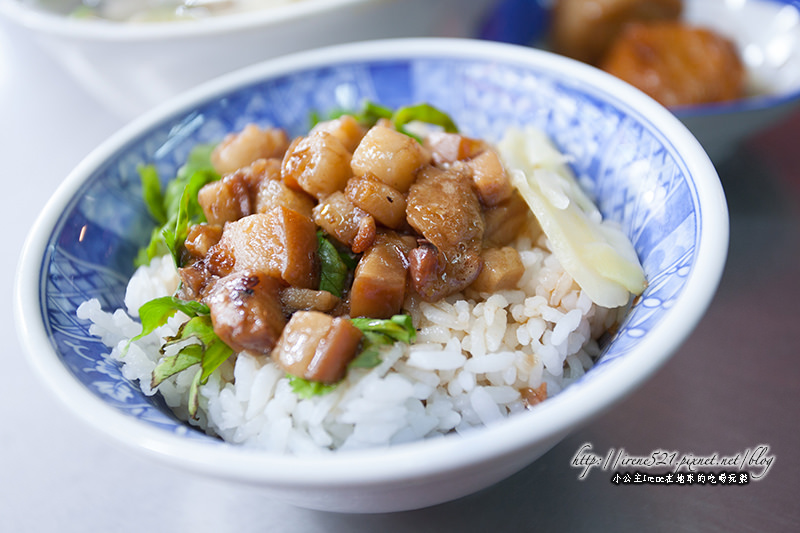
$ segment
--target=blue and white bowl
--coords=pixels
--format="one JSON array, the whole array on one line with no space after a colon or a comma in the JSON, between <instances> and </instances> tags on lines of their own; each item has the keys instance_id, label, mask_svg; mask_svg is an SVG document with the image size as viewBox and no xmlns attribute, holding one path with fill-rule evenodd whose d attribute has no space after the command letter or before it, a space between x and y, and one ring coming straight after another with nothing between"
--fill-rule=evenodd
<instances>
[{"instance_id":1,"label":"blue and white bowl","mask_svg":"<svg viewBox=\"0 0 800 533\"><path fill-rule=\"evenodd\" d=\"M165 463L213 477L260 486L276 498L306 507L339 511L372 512L418 508L454 499L491 485L531 463L569 433L643 384L679 347L703 315L717 287L726 258L728 235L726 202L714 167L699 143L671 113L619 80L585 65L549 53L516 46L478 41L417 39L382 41L329 48L278 59L217 79L175 99L128 125L89 155L63 182L33 227L20 261L16 297L19 331L31 361L50 390L81 419L101 433ZM364 97L392 107L425 101L447 110L466 133L497 141L508 126L534 125L546 131L562 151L573 155L573 166L606 217L617 221L631 238L650 284L603 353L599 363L579 382L530 411L471 434L364 451L300 457L280 455L230 445L207 436L177 421L159 399L146 397L103 357L107 350L75 313L80 302L97 297L106 309L121 308L136 249L148 240L152 224L142 201L137 165L154 162L162 176L173 175L194 144L215 141L250 122L284 127L293 135L306 131L310 112L356 107Z\"/></svg>"}]
</instances>

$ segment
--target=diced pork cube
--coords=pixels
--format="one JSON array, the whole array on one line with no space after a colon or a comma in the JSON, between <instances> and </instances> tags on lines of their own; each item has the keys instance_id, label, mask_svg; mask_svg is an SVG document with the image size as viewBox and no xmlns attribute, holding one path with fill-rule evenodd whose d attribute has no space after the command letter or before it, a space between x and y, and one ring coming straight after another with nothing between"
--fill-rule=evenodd
<instances>
[{"instance_id":1,"label":"diced pork cube","mask_svg":"<svg viewBox=\"0 0 800 533\"><path fill-rule=\"evenodd\" d=\"M407 198L407 218L410 225L426 239L427 243L415 249L409 254L411 278L415 291L426 301L434 301L464 289L474 281L480 271L482 263L480 255L484 230L484 224L479 200L473 189L469 175L456 167L444 170L429 166L420 171L416 182L412 185Z\"/></svg>"},{"instance_id":2,"label":"diced pork cube","mask_svg":"<svg viewBox=\"0 0 800 533\"><path fill-rule=\"evenodd\" d=\"M294 210L309 218L312 218L312 210L316 202L313 197L301 190L296 190L289 187L280 179L280 174L278 174L276 179L266 179L261 182L258 187L255 198L255 211L258 213L266 213L276 206L283 206Z\"/></svg>"},{"instance_id":3,"label":"diced pork cube","mask_svg":"<svg viewBox=\"0 0 800 533\"><path fill-rule=\"evenodd\" d=\"M208 222L214 225L223 225L228 222L247 216L255 212L248 180L243 172L235 172L225 176L221 180L209 183L202 187L198 194L198 201Z\"/></svg>"},{"instance_id":4,"label":"diced pork cube","mask_svg":"<svg viewBox=\"0 0 800 533\"><path fill-rule=\"evenodd\" d=\"M336 136L326 131L320 131L312 135L296 139L287 151L283 160L282 173L283 179L288 186L296 189L300 189L318 199L322 199L337 191L343 190L348 180L352 175L350 167L351 154Z\"/></svg>"},{"instance_id":5,"label":"diced pork cube","mask_svg":"<svg viewBox=\"0 0 800 533\"><path fill-rule=\"evenodd\" d=\"M380 223L390 228L397 229L405 222L406 201L404 196L397 190L377 179L374 175L368 173L362 176L351 178L345 189L345 196L356 206L372 216Z\"/></svg>"},{"instance_id":6,"label":"diced pork cube","mask_svg":"<svg viewBox=\"0 0 800 533\"><path fill-rule=\"evenodd\" d=\"M500 248L490 248L484 249L481 255L483 262L483 266L480 273L470 287L479 292L491 292L514 289L524 273L524 267L518 251L510 246Z\"/></svg>"},{"instance_id":7,"label":"diced pork cube","mask_svg":"<svg viewBox=\"0 0 800 533\"><path fill-rule=\"evenodd\" d=\"M424 146L431 151L433 160L437 164L452 163L458 160L471 159L487 148L486 143L481 140L470 138L456 133L440 132L433 132L426 137Z\"/></svg>"},{"instance_id":8,"label":"diced pork cube","mask_svg":"<svg viewBox=\"0 0 800 533\"><path fill-rule=\"evenodd\" d=\"M310 219L294 210L281 206L277 206L263 214L255 214L227 224L218 246L226 250L233 256L236 270L250 269L268 274L293 286L316 289L319 281L319 269L316 254L317 246L316 227Z\"/></svg>"},{"instance_id":9,"label":"diced pork cube","mask_svg":"<svg viewBox=\"0 0 800 533\"><path fill-rule=\"evenodd\" d=\"M313 220L322 229L341 243L350 247L353 252L360 253L367 249L372 243L376 234L376 225L373 217L361 209L357 207L347 198L343 192L336 192L321 201L313 210Z\"/></svg>"},{"instance_id":10,"label":"diced pork cube","mask_svg":"<svg viewBox=\"0 0 800 533\"><path fill-rule=\"evenodd\" d=\"M348 319L332 317L326 314L314 311L299 311L294 314L286 325L272 355L273 360L289 374L309 380L329 384L336 383L344 377L348 363L356 356L362 333Z\"/></svg>"},{"instance_id":11,"label":"diced pork cube","mask_svg":"<svg viewBox=\"0 0 800 533\"><path fill-rule=\"evenodd\" d=\"M513 186L497 153L492 150L486 150L465 163L467 167L471 172L474 187L481 201L484 206L494 206L511 197L514 190Z\"/></svg>"},{"instance_id":12,"label":"diced pork cube","mask_svg":"<svg viewBox=\"0 0 800 533\"><path fill-rule=\"evenodd\" d=\"M414 244L392 232L379 234L372 245L360 259L356 269L350 295L350 316L361 316L375 318L388 318L400 312L405 298L408 260L407 255Z\"/></svg>"},{"instance_id":13,"label":"diced pork cube","mask_svg":"<svg viewBox=\"0 0 800 533\"><path fill-rule=\"evenodd\" d=\"M423 169L408 194L406 211L409 224L435 246L442 253L446 255L464 247L473 246L481 241L484 229L480 203L471 185L469 175L456 169L443 170L429 166Z\"/></svg>"},{"instance_id":14,"label":"diced pork cube","mask_svg":"<svg viewBox=\"0 0 800 533\"><path fill-rule=\"evenodd\" d=\"M347 150L352 153L358 145L366 131L351 115L344 115L339 118L319 123L313 127L310 133L312 135L319 131L325 131L332 134L339 139Z\"/></svg>"},{"instance_id":15,"label":"diced pork cube","mask_svg":"<svg viewBox=\"0 0 800 533\"><path fill-rule=\"evenodd\" d=\"M256 124L248 124L238 133L230 134L213 150L211 158L212 164L219 174L225 175L250 164L259 159L266 159L274 157L282 158L289 144L287 135L282 129L276 128L261 129Z\"/></svg>"},{"instance_id":16,"label":"diced pork cube","mask_svg":"<svg viewBox=\"0 0 800 533\"><path fill-rule=\"evenodd\" d=\"M281 300L285 313L290 314L300 310L312 310L324 312L332 311L340 302L340 298L329 292L324 290L317 290L294 287L288 287L281 291Z\"/></svg>"},{"instance_id":17,"label":"diced pork cube","mask_svg":"<svg viewBox=\"0 0 800 533\"><path fill-rule=\"evenodd\" d=\"M214 332L227 344L237 352L245 350L262 354L270 354L280 336L286 322L279 299L280 282L266 274L250 270L236 272L218 280L209 291L203 302L209 306Z\"/></svg>"},{"instance_id":18,"label":"diced pork cube","mask_svg":"<svg viewBox=\"0 0 800 533\"><path fill-rule=\"evenodd\" d=\"M212 246L218 243L222 234L222 227L217 225L207 224L195 224L188 228L187 235L184 244L187 251L195 258L201 258L206 256Z\"/></svg>"},{"instance_id":19,"label":"diced pork cube","mask_svg":"<svg viewBox=\"0 0 800 533\"><path fill-rule=\"evenodd\" d=\"M378 179L402 193L407 192L414 181L417 170L430 161L430 153L426 150L413 138L388 127L380 125L376 125L369 130L359 144L352 156L351 164L353 175L362 176L368 173L374 174Z\"/></svg>"},{"instance_id":20,"label":"diced pork cube","mask_svg":"<svg viewBox=\"0 0 800 533\"><path fill-rule=\"evenodd\" d=\"M484 245L488 247L495 247L504 246L510 243L516 238L523 227L529 219L531 211L529 207L518 191L514 190L509 198L498 204L484 210L485 229L484 234ZM538 230L538 225L533 218L530 224L535 224ZM535 239L536 235L531 236Z\"/></svg>"}]
</instances>

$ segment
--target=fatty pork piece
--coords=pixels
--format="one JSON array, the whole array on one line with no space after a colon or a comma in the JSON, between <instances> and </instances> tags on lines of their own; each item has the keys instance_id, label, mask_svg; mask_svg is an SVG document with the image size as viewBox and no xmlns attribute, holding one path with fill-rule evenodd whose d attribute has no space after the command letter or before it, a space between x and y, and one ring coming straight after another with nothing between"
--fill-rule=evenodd
<instances>
[{"instance_id":1,"label":"fatty pork piece","mask_svg":"<svg viewBox=\"0 0 800 533\"><path fill-rule=\"evenodd\" d=\"M231 257L234 271L245 270L256 270L282 280L289 285L302 288L317 289L319 282L319 266L317 256L318 241L316 235L316 226L309 218L291 209L281 206L275 206L266 213L257 213L226 224L219 243L210 250L209 255Z\"/></svg>"},{"instance_id":2,"label":"fatty pork piece","mask_svg":"<svg viewBox=\"0 0 800 533\"><path fill-rule=\"evenodd\" d=\"M355 118L350 115L343 115L342 117L318 123L311 129L310 135L320 131L324 131L332 134L340 140L342 144L349 152L353 152L363 137L366 131L358 122Z\"/></svg>"},{"instance_id":3,"label":"fatty pork piece","mask_svg":"<svg viewBox=\"0 0 800 533\"><path fill-rule=\"evenodd\" d=\"M335 192L343 190L348 180L352 175L350 164L352 155L337 136L327 131L319 130L305 137L299 137L293 141L286 153L282 163L282 177L287 186L296 190L301 190L318 199L322 199Z\"/></svg>"},{"instance_id":4,"label":"fatty pork piece","mask_svg":"<svg viewBox=\"0 0 800 533\"><path fill-rule=\"evenodd\" d=\"M225 176L221 180L209 183L202 187L198 193L198 201L208 222L214 225L222 225L226 222L236 220L255 212L252 194L252 189L247 174L242 171L236 171Z\"/></svg>"},{"instance_id":5,"label":"fatty pork piece","mask_svg":"<svg viewBox=\"0 0 800 533\"><path fill-rule=\"evenodd\" d=\"M439 167L446 167L454 164L466 166L467 171L471 173L474 187L482 204L486 206L494 206L510 197L514 189L498 154L483 140L470 138L457 133L435 132L426 137L424 146L431 151L433 163Z\"/></svg>"},{"instance_id":6,"label":"fatty pork piece","mask_svg":"<svg viewBox=\"0 0 800 533\"><path fill-rule=\"evenodd\" d=\"M503 290L515 289L524 272L524 267L519 253L514 247L504 247L500 248L487 248L482 251L483 266L478 276L469 288L479 292L488 293Z\"/></svg>"},{"instance_id":7,"label":"fatty pork piece","mask_svg":"<svg viewBox=\"0 0 800 533\"><path fill-rule=\"evenodd\" d=\"M442 132L433 132L424 139L424 146L431 151L433 164L440 166L451 163L459 160L470 159L478 155L486 149L487 145L483 140L475 139L456 133Z\"/></svg>"},{"instance_id":8,"label":"fatty pork piece","mask_svg":"<svg viewBox=\"0 0 800 533\"><path fill-rule=\"evenodd\" d=\"M490 148L463 163L471 174L474 187L482 204L487 207L495 206L510 198L514 192L514 188L498 154Z\"/></svg>"},{"instance_id":9,"label":"fatty pork piece","mask_svg":"<svg viewBox=\"0 0 800 533\"><path fill-rule=\"evenodd\" d=\"M531 216L530 208L517 190L513 190L510 197L496 205L485 208L483 212L484 220L484 247L501 247L510 243L515 239L526 222L534 225L537 230L541 232L538 222ZM534 241L539 234L535 234L531 236Z\"/></svg>"},{"instance_id":10,"label":"fatty pork piece","mask_svg":"<svg viewBox=\"0 0 800 533\"><path fill-rule=\"evenodd\" d=\"M340 298L325 290L318 290L293 287L286 287L281 292L280 298L285 314L290 315L295 312L302 310L307 311L312 310L324 312L332 312L340 303Z\"/></svg>"},{"instance_id":11,"label":"fatty pork piece","mask_svg":"<svg viewBox=\"0 0 800 533\"><path fill-rule=\"evenodd\" d=\"M355 272L350 294L350 315L377 318L388 318L400 312L405 298L407 281L408 254L415 245L415 238L408 236L401 236L394 232L388 231L378 235L372 245L360 259Z\"/></svg>"},{"instance_id":12,"label":"fatty pork piece","mask_svg":"<svg viewBox=\"0 0 800 533\"><path fill-rule=\"evenodd\" d=\"M314 223L341 243L349 247L354 253L362 253L371 245L375 238L377 229L374 217L353 204L342 191L337 191L318 203L312 210Z\"/></svg>"},{"instance_id":13,"label":"fatty pork piece","mask_svg":"<svg viewBox=\"0 0 800 533\"><path fill-rule=\"evenodd\" d=\"M216 171L221 175L225 175L247 166L259 159L282 158L289 145L288 137L281 128L270 128L262 129L254 124L248 124L240 132L227 135L220 144L216 146L211 155L211 162Z\"/></svg>"},{"instance_id":14,"label":"fatty pork piece","mask_svg":"<svg viewBox=\"0 0 800 533\"><path fill-rule=\"evenodd\" d=\"M235 272L216 281L209 290L204 301L209 307L214 330L218 337L235 351L248 351L261 354L271 353L286 323L279 296L282 285L279 281L265 274L251 270L244 270Z\"/></svg>"},{"instance_id":15,"label":"fatty pork piece","mask_svg":"<svg viewBox=\"0 0 800 533\"><path fill-rule=\"evenodd\" d=\"M387 227L396 229L405 223L406 201L404 195L397 190L381 181L372 174L368 173L362 176L350 178L344 192L345 196L356 206L372 216L378 222Z\"/></svg>"},{"instance_id":16,"label":"fatty pork piece","mask_svg":"<svg viewBox=\"0 0 800 533\"><path fill-rule=\"evenodd\" d=\"M407 200L407 218L410 225L425 238L423 242L409 254L409 269L412 284L417 293L426 301L435 301L463 289L472 283L478 275L482 265L481 254L484 224L479 200L472 187L470 175L463 169L452 167L446 170L428 166L419 171L416 182L410 188Z\"/></svg>"},{"instance_id":17,"label":"fatty pork piece","mask_svg":"<svg viewBox=\"0 0 800 533\"><path fill-rule=\"evenodd\" d=\"M627 24L637 22L651 22L677 19L682 11L682 0L557 0L551 11L551 40L554 51L591 64L597 64L605 55L611 44Z\"/></svg>"},{"instance_id":18,"label":"fatty pork piece","mask_svg":"<svg viewBox=\"0 0 800 533\"><path fill-rule=\"evenodd\" d=\"M363 176L369 173L382 182L401 193L406 193L415 179L416 173L419 169L430 162L431 158L430 152L411 137L384 125L378 124L369 129L353 153L350 163L353 175L358 176Z\"/></svg>"},{"instance_id":19,"label":"fatty pork piece","mask_svg":"<svg viewBox=\"0 0 800 533\"><path fill-rule=\"evenodd\" d=\"M329 384L336 383L344 377L349 362L356 356L362 333L348 319L340 318L314 311L297 311L291 318L284 328L279 340L272 353L271 358L289 374L309 380Z\"/></svg>"},{"instance_id":20,"label":"fatty pork piece","mask_svg":"<svg viewBox=\"0 0 800 533\"><path fill-rule=\"evenodd\" d=\"M210 224L220 225L258 212L263 214L275 205L283 205L310 217L315 202L313 198L302 191L290 189L281 179L281 162L278 158L256 160L251 164L224 176L220 180L205 185L198 193L198 202L202 208L205 216Z\"/></svg>"},{"instance_id":21,"label":"fatty pork piece","mask_svg":"<svg viewBox=\"0 0 800 533\"><path fill-rule=\"evenodd\" d=\"M192 258L201 259L207 255L212 246L216 245L221 238L223 229L222 226L211 224L203 223L193 225L188 228L184 246L186 250Z\"/></svg>"},{"instance_id":22,"label":"fatty pork piece","mask_svg":"<svg viewBox=\"0 0 800 533\"><path fill-rule=\"evenodd\" d=\"M292 209L309 218L312 218L312 210L316 202L312 197L302 191L294 190L290 188L280 179L265 179L260 183L256 192L256 213L265 213L277 206L283 206Z\"/></svg>"}]
</instances>

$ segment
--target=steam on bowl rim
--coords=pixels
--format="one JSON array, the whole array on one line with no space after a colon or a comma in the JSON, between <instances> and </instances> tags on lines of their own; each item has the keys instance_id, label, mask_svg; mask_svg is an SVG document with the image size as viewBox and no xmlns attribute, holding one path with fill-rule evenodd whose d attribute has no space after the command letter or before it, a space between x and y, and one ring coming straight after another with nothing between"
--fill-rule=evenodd
<instances>
[{"instance_id":1,"label":"steam on bowl rim","mask_svg":"<svg viewBox=\"0 0 800 533\"><path fill-rule=\"evenodd\" d=\"M709 305L721 276L727 253L728 221L724 195L713 165L697 141L674 115L639 91L597 69L550 53L514 45L459 39L399 39L334 46L275 59L212 80L169 101L128 124L93 151L71 172L53 195L30 231L19 263L14 303L19 336L32 364L48 388L81 419L114 440L178 467L223 478L290 486L350 486L424 477L511 455L549 439L558 439L634 390L666 362L687 337ZM618 103L644 123L654 124L662 140L673 147L694 180L695 194L702 209L702 230L693 267L680 296L659 323L642 338L635 357L627 357L605 366L601 375L568 388L531 411L516 415L490 428L462 436L452 436L391 447L311 456L294 456L252 450L220 442L204 442L174 435L122 414L87 390L63 365L46 334L42 308L42 273L47 244L64 209L84 182L103 162L152 128L235 89L290 72L341 63L412 58L449 58L495 60L512 65L529 66L536 70L567 73L573 79L582 81L587 91Z\"/></svg>"}]
</instances>

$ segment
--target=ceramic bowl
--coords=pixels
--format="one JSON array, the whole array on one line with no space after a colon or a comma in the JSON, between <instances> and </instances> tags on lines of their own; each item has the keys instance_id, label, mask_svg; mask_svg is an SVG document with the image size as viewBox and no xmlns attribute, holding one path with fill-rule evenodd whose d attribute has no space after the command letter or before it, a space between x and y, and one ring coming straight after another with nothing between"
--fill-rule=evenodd
<instances>
[{"instance_id":1,"label":"ceramic bowl","mask_svg":"<svg viewBox=\"0 0 800 533\"><path fill-rule=\"evenodd\" d=\"M748 97L722 104L688 106L671 109L699 140L715 162L723 161L746 139L786 118L800 103L800 0L683 0L684 11L681 18L691 24L710 28L730 39L735 43L748 72ZM548 48L549 7L553 0L499 0L491 16L485 20L480 33L484 38L518 44L532 44L540 48Z\"/></svg>"},{"instance_id":2,"label":"ceramic bowl","mask_svg":"<svg viewBox=\"0 0 800 533\"><path fill-rule=\"evenodd\" d=\"M414 509L458 498L493 484L528 465L567 435L642 385L676 351L702 317L718 285L727 253L728 231L726 202L714 166L692 134L668 111L621 81L586 65L550 53L519 46L461 39L400 39L338 46L277 59L232 73L187 92L134 121L93 151L64 181L32 228L19 265L15 308L22 342L48 390L95 431L156 460L203 475L258 487L274 498L309 508L353 512L378 512ZM98 298L106 310L121 307L136 250L149 239L151 223L142 198L136 165L154 163L162 176L173 175L195 144L215 141L251 122L285 127L292 135L307 131L309 112L356 107L365 98L393 107L426 101L448 112L465 133L497 141L509 126L533 125L544 130L562 151L571 155L573 167L606 217L618 222L631 239L642 262L649 285L604 350L598 364L578 382L532 409L470 434L354 452L337 452L320 456L279 455L223 443L175 420L157 397L146 397L121 375L119 367L103 358L107 350L75 313L85 299Z\"/></svg>"},{"instance_id":3,"label":"ceramic bowl","mask_svg":"<svg viewBox=\"0 0 800 533\"><path fill-rule=\"evenodd\" d=\"M479 21L493 0L436 0L303 0L261 10L197 20L137 24L65 17L68 7L76 4L76 0L39 0L51 7L50 11L35 8L37 2L18 0L0 0L0 14L28 31L43 49L54 57L74 80L96 98L103 108L126 121L182 91L229 71L284 54L339 43L381 38L434 36L457 37L472 36Z\"/></svg>"}]
</instances>

